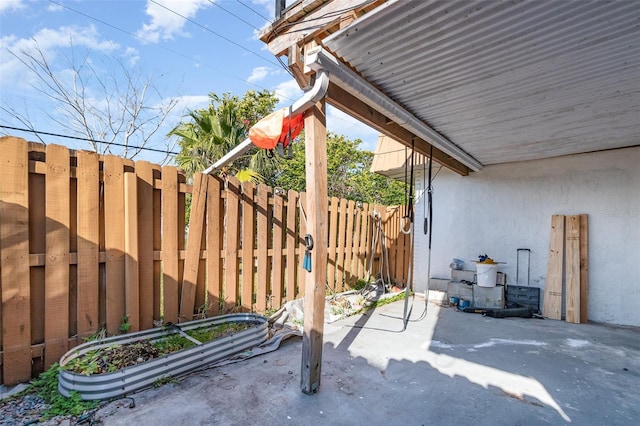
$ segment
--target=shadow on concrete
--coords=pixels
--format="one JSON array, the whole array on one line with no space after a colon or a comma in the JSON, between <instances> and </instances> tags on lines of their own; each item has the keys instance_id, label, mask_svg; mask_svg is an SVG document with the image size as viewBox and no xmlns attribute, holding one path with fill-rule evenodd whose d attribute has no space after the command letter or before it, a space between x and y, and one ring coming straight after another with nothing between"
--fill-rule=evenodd
<instances>
[{"instance_id":1,"label":"shadow on concrete","mask_svg":"<svg viewBox=\"0 0 640 426\"><path fill-rule=\"evenodd\" d=\"M401 327L402 302L396 302L359 317L353 317L326 325L321 384L317 395L304 395L300 389L301 339L287 341L279 350L245 362L199 372L176 383L135 394L136 409L119 409L107 416L108 406L101 410L101 419L108 425L148 424L297 425L320 424L339 425L452 424L471 421L475 425L598 424L635 425L640 415L636 389L640 388L640 344L636 329L567 324L559 321L485 318L430 304L426 319L408 323L405 333L394 332Z\"/></svg>"}]
</instances>

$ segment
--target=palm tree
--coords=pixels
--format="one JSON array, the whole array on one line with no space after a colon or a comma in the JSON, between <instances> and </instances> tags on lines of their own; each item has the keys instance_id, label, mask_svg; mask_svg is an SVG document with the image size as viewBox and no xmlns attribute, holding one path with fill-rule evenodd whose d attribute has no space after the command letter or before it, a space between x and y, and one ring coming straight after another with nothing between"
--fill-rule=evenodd
<instances>
[{"instance_id":1,"label":"palm tree","mask_svg":"<svg viewBox=\"0 0 640 426\"><path fill-rule=\"evenodd\" d=\"M221 158L232 149L246 139L249 127L252 123L247 119L239 116L247 97L254 94L246 94L242 100L234 97L230 98L226 94L223 99L211 94L212 103L208 108L191 111L188 115L188 120L182 122L169 132L168 136L178 136L181 150L175 159L177 165L185 171L190 178L195 172L203 170ZM263 181L274 174L278 168L278 159L269 157L265 151L256 149L250 151L244 156L223 168L220 174L229 175L235 175L241 180ZM257 114L253 114L256 120L260 118Z\"/></svg>"}]
</instances>

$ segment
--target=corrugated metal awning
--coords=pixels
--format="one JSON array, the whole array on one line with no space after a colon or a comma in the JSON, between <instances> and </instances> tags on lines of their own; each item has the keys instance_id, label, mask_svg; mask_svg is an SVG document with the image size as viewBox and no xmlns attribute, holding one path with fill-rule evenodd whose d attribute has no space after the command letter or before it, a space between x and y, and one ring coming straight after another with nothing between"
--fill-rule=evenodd
<instances>
[{"instance_id":1,"label":"corrugated metal awning","mask_svg":"<svg viewBox=\"0 0 640 426\"><path fill-rule=\"evenodd\" d=\"M383 92L482 163L489 164L550 157L637 145L640 141L640 9L634 1L536 1L451 2L447 1L393 1L367 14L342 30L323 40L325 46Z\"/></svg>"}]
</instances>

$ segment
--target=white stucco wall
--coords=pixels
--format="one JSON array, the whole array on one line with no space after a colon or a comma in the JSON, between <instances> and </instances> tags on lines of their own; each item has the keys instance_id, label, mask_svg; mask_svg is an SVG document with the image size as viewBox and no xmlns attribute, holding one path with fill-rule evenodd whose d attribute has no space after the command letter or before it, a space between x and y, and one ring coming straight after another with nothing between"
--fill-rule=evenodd
<instances>
[{"instance_id":1,"label":"white stucco wall","mask_svg":"<svg viewBox=\"0 0 640 426\"><path fill-rule=\"evenodd\" d=\"M553 214L589 214L589 286L588 307L590 320L607 323L640 326L640 147L540 160L489 166L464 178L443 168L434 179L434 221L431 278L449 278L449 264L454 257L471 261L485 253L497 260L508 262L498 268L507 274L508 283L516 284L516 248L531 248L531 285L544 289L548 255L551 218ZM416 284L423 286L427 276L427 240L422 230L423 212L422 199L416 203L415 273ZM416 180L417 193L421 194L423 182L420 174ZM467 269L474 269L474 263L467 263Z\"/></svg>"}]
</instances>

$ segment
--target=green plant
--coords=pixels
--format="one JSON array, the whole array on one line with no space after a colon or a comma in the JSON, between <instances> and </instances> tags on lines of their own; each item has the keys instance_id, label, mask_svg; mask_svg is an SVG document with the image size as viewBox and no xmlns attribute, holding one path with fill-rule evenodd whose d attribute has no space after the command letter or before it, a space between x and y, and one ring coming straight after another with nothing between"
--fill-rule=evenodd
<instances>
[{"instance_id":1,"label":"green plant","mask_svg":"<svg viewBox=\"0 0 640 426\"><path fill-rule=\"evenodd\" d=\"M166 384L175 383L179 382L178 381L177 379L171 376L161 376L153 382L152 387L154 388L158 388Z\"/></svg>"},{"instance_id":2,"label":"green plant","mask_svg":"<svg viewBox=\"0 0 640 426\"><path fill-rule=\"evenodd\" d=\"M354 286L353 287L354 290L361 290L365 288L369 283L369 282L363 279L358 279Z\"/></svg>"},{"instance_id":3,"label":"green plant","mask_svg":"<svg viewBox=\"0 0 640 426\"><path fill-rule=\"evenodd\" d=\"M83 401L77 392L71 392L71 397L64 397L58 390L58 386L59 364L55 363L48 370L44 372L34 381L29 389L35 391L49 406L42 414L43 417L48 419L57 416L79 416L86 411L91 410L97 407L99 401Z\"/></svg>"},{"instance_id":4,"label":"green plant","mask_svg":"<svg viewBox=\"0 0 640 426\"><path fill-rule=\"evenodd\" d=\"M83 338L83 341L86 342L94 341L104 339L106 336L106 328L102 327L96 331L93 335Z\"/></svg>"},{"instance_id":5,"label":"green plant","mask_svg":"<svg viewBox=\"0 0 640 426\"><path fill-rule=\"evenodd\" d=\"M119 328L119 329L122 333L126 333L130 330L131 326L131 325L128 320L130 320L129 319L128 315L123 315L121 319L121 324Z\"/></svg>"},{"instance_id":6,"label":"green plant","mask_svg":"<svg viewBox=\"0 0 640 426\"><path fill-rule=\"evenodd\" d=\"M381 299L371 302L371 304L362 308L355 312L357 314L364 312L367 310L372 309L386 305L405 298L405 294L406 293L402 292L387 298Z\"/></svg>"}]
</instances>

